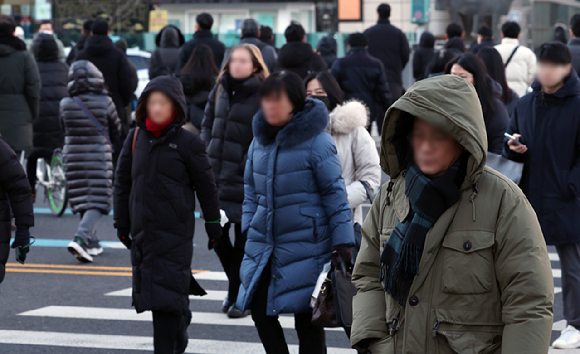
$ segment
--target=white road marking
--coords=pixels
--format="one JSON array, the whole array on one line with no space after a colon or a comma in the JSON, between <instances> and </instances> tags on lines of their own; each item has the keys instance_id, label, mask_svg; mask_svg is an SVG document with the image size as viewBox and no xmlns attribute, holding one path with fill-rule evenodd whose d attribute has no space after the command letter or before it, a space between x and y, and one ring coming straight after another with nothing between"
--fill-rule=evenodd
<instances>
[{"instance_id":1,"label":"white road marking","mask_svg":"<svg viewBox=\"0 0 580 354\"><path fill-rule=\"evenodd\" d=\"M202 300L219 301L223 301L226 297L229 291L222 291L206 290L207 295L203 296L195 296L191 295L189 298L192 300ZM115 291L104 294L106 296L132 297L132 288L128 288L121 290Z\"/></svg>"}]
</instances>

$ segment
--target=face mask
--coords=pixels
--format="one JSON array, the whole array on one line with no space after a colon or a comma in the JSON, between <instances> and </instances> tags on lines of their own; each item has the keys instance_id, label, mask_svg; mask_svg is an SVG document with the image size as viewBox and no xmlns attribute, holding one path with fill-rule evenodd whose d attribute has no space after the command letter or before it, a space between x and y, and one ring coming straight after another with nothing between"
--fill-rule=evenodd
<instances>
[{"instance_id":1,"label":"face mask","mask_svg":"<svg viewBox=\"0 0 580 354\"><path fill-rule=\"evenodd\" d=\"M330 107L331 104L329 98L326 96L321 96L313 95L309 97L315 99L322 101L325 105L330 113L331 109L332 110Z\"/></svg>"}]
</instances>

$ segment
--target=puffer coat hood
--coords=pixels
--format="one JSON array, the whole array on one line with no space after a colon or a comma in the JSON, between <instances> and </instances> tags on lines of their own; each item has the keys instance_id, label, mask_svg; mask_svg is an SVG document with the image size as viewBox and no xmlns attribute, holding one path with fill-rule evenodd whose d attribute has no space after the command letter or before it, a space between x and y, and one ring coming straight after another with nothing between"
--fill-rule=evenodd
<instances>
[{"instance_id":1,"label":"puffer coat hood","mask_svg":"<svg viewBox=\"0 0 580 354\"><path fill-rule=\"evenodd\" d=\"M433 34L429 32L425 32L421 35L420 40L419 47L424 48L434 48L435 40L435 38Z\"/></svg>"},{"instance_id":2,"label":"puffer coat hood","mask_svg":"<svg viewBox=\"0 0 580 354\"><path fill-rule=\"evenodd\" d=\"M178 48L182 46L185 42L184 36L178 28L172 25L168 25L161 30L156 36L155 41L157 48Z\"/></svg>"},{"instance_id":3,"label":"puffer coat hood","mask_svg":"<svg viewBox=\"0 0 580 354\"><path fill-rule=\"evenodd\" d=\"M356 349L383 354L419 353L426 354L486 353L493 354L545 354L548 350L552 331L554 287L549 256L535 212L519 188L503 175L485 166L487 143L484 121L476 91L466 80L448 75L418 81L387 112L382 140L381 165L384 171L391 176L391 181L381 188L363 225L361 248L356 260L352 279L358 291L353 300L353 321L351 343ZM408 138L415 116L443 130L461 144L470 153L465 180L462 186L460 199L440 216L427 233L417 275L414 279L404 306L385 292L381 278L380 260L384 247L397 225L408 217L411 203L405 194L406 184L404 174L413 156ZM375 339L370 346L365 344L371 338Z\"/></svg>"},{"instance_id":4,"label":"puffer coat hood","mask_svg":"<svg viewBox=\"0 0 580 354\"><path fill-rule=\"evenodd\" d=\"M173 76L160 76L150 81L145 88L139 98L139 103L146 101L150 94L155 91L162 92L173 100L179 112L178 113L181 122L184 122L187 115L187 108L185 96L183 90L183 88L179 79ZM144 120L145 117L136 117L137 120Z\"/></svg>"},{"instance_id":5,"label":"puffer coat hood","mask_svg":"<svg viewBox=\"0 0 580 354\"><path fill-rule=\"evenodd\" d=\"M331 134L347 134L359 127L367 128L369 121L369 109L361 102L355 99L352 99L336 107L329 115L330 118L328 128Z\"/></svg>"},{"instance_id":6,"label":"puffer coat hood","mask_svg":"<svg viewBox=\"0 0 580 354\"><path fill-rule=\"evenodd\" d=\"M324 131L328 123L327 107L320 101L308 98L304 109L298 113L273 137L268 133L267 124L261 111L255 115L253 123L255 138L250 148L244 176L245 184L245 198L243 206L242 232L247 233L245 252L240 271L241 283L236 306L243 310L249 308L259 281L266 267L270 267L272 278L269 285L266 315L276 315L283 313L302 313L312 311L309 305L312 292L324 264L329 261L332 247L341 244L353 245L354 239L350 208L348 204L344 182L341 176L341 168L332 137Z\"/></svg>"},{"instance_id":7,"label":"puffer coat hood","mask_svg":"<svg viewBox=\"0 0 580 354\"><path fill-rule=\"evenodd\" d=\"M78 96L78 95L91 93L99 95L100 94L106 93L104 78L100 70L93 64L89 61L85 60L78 60L69 68L69 76L68 91L70 96Z\"/></svg>"},{"instance_id":8,"label":"puffer coat hood","mask_svg":"<svg viewBox=\"0 0 580 354\"><path fill-rule=\"evenodd\" d=\"M41 33L35 37L33 46L34 50L34 56L37 62L48 62L53 61L58 59L59 52L57 43L55 39L52 35Z\"/></svg>"}]
</instances>

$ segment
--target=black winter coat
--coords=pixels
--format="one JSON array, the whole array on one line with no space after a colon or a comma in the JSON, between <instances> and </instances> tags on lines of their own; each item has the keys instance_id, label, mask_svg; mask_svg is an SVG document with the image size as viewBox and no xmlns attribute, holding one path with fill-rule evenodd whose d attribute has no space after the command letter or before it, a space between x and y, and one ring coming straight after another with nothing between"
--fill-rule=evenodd
<instances>
[{"instance_id":1,"label":"black winter coat","mask_svg":"<svg viewBox=\"0 0 580 354\"><path fill-rule=\"evenodd\" d=\"M363 102L369 108L371 117L376 117L376 107L375 102L379 103L386 108L390 106L390 101L391 97L384 67L381 61L369 55L364 47L355 47L343 58L337 59L334 63L331 72L336 79L345 94L345 100L357 99Z\"/></svg>"},{"instance_id":2,"label":"black winter coat","mask_svg":"<svg viewBox=\"0 0 580 354\"><path fill-rule=\"evenodd\" d=\"M33 123L33 128L34 132L33 141L35 150L40 149L49 153L58 148L62 148L64 141L64 131L61 122L59 108L60 102L64 97L68 96L67 83L68 85L68 66L58 60L58 49L57 44L52 35L44 34L39 34L35 39L34 54L39 72L42 87L41 90L39 116Z\"/></svg>"},{"instance_id":3,"label":"black winter coat","mask_svg":"<svg viewBox=\"0 0 580 354\"><path fill-rule=\"evenodd\" d=\"M200 90L195 84L190 75L180 73L179 78L182 84L184 93L186 98L187 110L187 118L195 127L201 131L201 125L205 114L204 112L208 99L210 91L208 90Z\"/></svg>"},{"instance_id":4,"label":"black winter coat","mask_svg":"<svg viewBox=\"0 0 580 354\"><path fill-rule=\"evenodd\" d=\"M70 97L63 98L60 104L61 118L65 127L64 167L67 180L68 194L70 205L74 213L81 212L91 209L97 209L108 215L112 206L113 184L113 162L112 158L113 148L104 135L71 97L78 96L99 122L106 130L113 145L118 141L121 127L114 104L104 88L104 79L100 72L94 65L87 61L76 61L70 69L68 89Z\"/></svg>"},{"instance_id":5,"label":"black winter coat","mask_svg":"<svg viewBox=\"0 0 580 354\"><path fill-rule=\"evenodd\" d=\"M160 75L170 75L174 73L179 63L179 58L180 48L184 42L184 38L180 31L174 26L170 25L163 28L156 36L156 41L157 49L152 53L148 69L150 81L151 80Z\"/></svg>"},{"instance_id":6,"label":"black winter coat","mask_svg":"<svg viewBox=\"0 0 580 354\"><path fill-rule=\"evenodd\" d=\"M225 74L220 83L214 87L209 96L202 127L201 136L205 143L218 189L220 205L232 223L241 223L242 209L242 204L244 200L244 174L248 148L253 140L252 121L260 106L259 88L262 82L255 76L245 81L241 90L235 93L233 98L234 102L230 104L230 97L227 78ZM216 90L220 90L217 105L216 104Z\"/></svg>"},{"instance_id":7,"label":"black winter coat","mask_svg":"<svg viewBox=\"0 0 580 354\"><path fill-rule=\"evenodd\" d=\"M564 86L553 94L543 93L537 80L532 85L533 92L520 98L508 128L508 134L518 133L522 135L520 140L529 149L523 154L518 154L510 150L506 143L504 147L504 155L510 159L524 163L524 170L520 186L536 211L547 245L560 245L580 243L580 151L580 120L577 115L580 110L580 81L574 69L571 74L566 80Z\"/></svg>"},{"instance_id":8,"label":"black winter coat","mask_svg":"<svg viewBox=\"0 0 580 354\"><path fill-rule=\"evenodd\" d=\"M14 216L16 226L31 227L34 225L34 218L30 184L29 183L24 170L13 150L0 137L0 284L5 276L5 265L9 257L10 251L11 225L11 209Z\"/></svg>"},{"instance_id":9,"label":"black winter coat","mask_svg":"<svg viewBox=\"0 0 580 354\"><path fill-rule=\"evenodd\" d=\"M575 69L577 73L580 73L580 38L572 38L568 41L567 45L570 50L572 54L572 65L574 69Z\"/></svg>"},{"instance_id":10,"label":"black winter coat","mask_svg":"<svg viewBox=\"0 0 580 354\"><path fill-rule=\"evenodd\" d=\"M333 35L328 35L323 37L318 41L317 46L317 52L323 59L327 65L327 68L330 69L337 58L337 43Z\"/></svg>"},{"instance_id":11,"label":"black winter coat","mask_svg":"<svg viewBox=\"0 0 580 354\"><path fill-rule=\"evenodd\" d=\"M286 43L280 50L278 58L278 66L282 71L282 69L296 73L303 79L311 72L321 72L327 70L327 65L325 61L321 56L314 52L310 44L299 41Z\"/></svg>"},{"instance_id":12,"label":"black winter coat","mask_svg":"<svg viewBox=\"0 0 580 354\"><path fill-rule=\"evenodd\" d=\"M83 50L78 53L76 60L87 60L93 63L102 73L106 87L112 98L116 108L118 116L123 126L123 135L125 135L127 130L127 113L125 108L132 100L134 91L137 85L132 68L126 55L120 49L116 48L110 38L105 35L93 35L87 41Z\"/></svg>"},{"instance_id":13,"label":"black winter coat","mask_svg":"<svg viewBox=\"0 0 580 354\"><path fill-rule=\"evenodd\" d=\"M7 144L15 151L32 150L33 146L33 131L32 122L38 117L40 96L40 80L37 67L32 55L26 49L26 45L19 39L13 36L0 36L0 133Z\"/></svg>"},{"instance_id":14,"label":"black winter coat","mask_svg":"<svg viewBox=\"0 0 580 354\"><path fill-rule=\"evenodd\" d=\"M509 122L509 118L506 107L500 99L502 91L501 85L490 78L490 82L492 86L492 90L494 95L493 99L494 111L489 113L484 111L484 119L487 135L488 151L497 154L502 154L505 136L504 135L507 129Z\"/></svg>"},{"instance_id":15,"label":"black winter coat","mask_svg":"<svg viewBox=\"0 0 580 354\"><path fill-rule=\"evenodd\" d=\"M87 40L90 36L86 36L84 35L79 38L79 39L75 46L71 48L71 49L68 56L67 55L66 63L70 66L76 59L77 53L83 50Z\"/></svg>"},{"instance_id":16,"label":"black winter coat","mask_svg":"<svg viewBox=\"0 0 580 354\"><path fill-rule=\"evenodd\" d=\"M206 220L218 220L220 215L217 191L203 141L198 135L182 129L180 123L174 122L165 129L159 138L148 132L144 121L138 121L139 131L133 157L132 148L134 129L130 132L125 142L118 161L115 185L115 227L124 235L130 234L132 238L131 259L133 267L133 304L138 312L150 310L186 314L189 310L189 289L191 277L191 262L193 254L193 237L195 226L195 191ZM181 86L176 78L162 77L150 82L140 99L146 99L150 91L159 90L173 98L182 112L186 109Z\"/></svg>"},{"instance_id":17,"label":"black winter coat","mask_svg":"<svg viewBox=\"0 0 580 354\"><path fill-rule=\"evenodd\" d=\"M410 49L408 41L404 33L400 29L390 24L389 19L379 19L376 25L369 28L364 32L368 40L368 50L369 54L378 59L383 63L389 83L393 82L402 87L402 72L409 60L410 53Z\"/></svg>"},{"instance_id":18,"label":"black winter coat","mask_svg":"<svg viewBox=\"0 0 580 354\"><path fill-rule=\"evenodd\" d=\"M197 45L204 44L208 45L212 49L216 66L216 67L220 68L224 59L225 47L223 43L216 39L210 30L200 29L194 33L193 38L182 46L179 55L179 62L175 71L178 74L183 66L186 64Z\"/></svg>"},{"instance_id":19,"label":"black winter coat","mask_svg":"<svg viewBox=\"0 0 580 354\"><path fill-rule=\"evenodd\" d=\"M488 47L494 47L495 45L493 39L488 39L483 41L481 42L483 43L477 43L473 45L472 45L470 49L471 53L476 54L478 53L480 49Z\"/></svg>"},{"instance_id":20,"label":"black winter coat","mask_svg":"<svg viewBox=\"0 0 580 354\"><path fill-rule=\"evenodd\" d=\"M421 36L419 46L415 51L413 55L413 75L416 81L426 78L425 74L427 67L431 61L434 55L434 48L435 38L432 34L428 32L424 32Z\"/></svg>"}]
</instances>

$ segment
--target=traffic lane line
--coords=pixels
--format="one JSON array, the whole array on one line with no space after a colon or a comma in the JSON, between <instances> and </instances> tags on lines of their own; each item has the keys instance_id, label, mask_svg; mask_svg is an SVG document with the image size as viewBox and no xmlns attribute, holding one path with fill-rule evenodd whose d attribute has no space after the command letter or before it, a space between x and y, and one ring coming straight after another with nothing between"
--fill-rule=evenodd
<instances>
[{"instance_id":1,"label":"traffic lane line","mask_svg":"<svg viewBox=\"0 0 580 354\"><path fill-rule=\"evenodd\" d=\"M53 332L14 330L0 330L0 343L7 344L14 344L65 347L102 349L115 350L132 350L144 352L153 352L153 341L152 337L136 336L88 334ZM184 353L199 353L197 354L218 353L254 354L264 352L263 345L259 343L227 341L218 340L196 339L190 338L188 348ZM355 354L355 350L342 348L328 348L328 354ZM300 351L298 345L288 345L291 354L296 354Z\"/></svg>"},{"instance_id":2,"label":"traffic lane line","mask_svg":"<svg viewBox=\"0 0 580 354\"><path fill-rule=\"evenodd\" d=\"M49 207L34 207L34 214L43 215L51 215L53 214ZM73 215L72 209L68 208L67 208L64 213L66 215ZM200 212L195 211L197 212L194 212L195 218L200 218L201 216ZM113 210L111 210L108 215L112 216L114 214Z\"/></svg>"}]
</instances>

